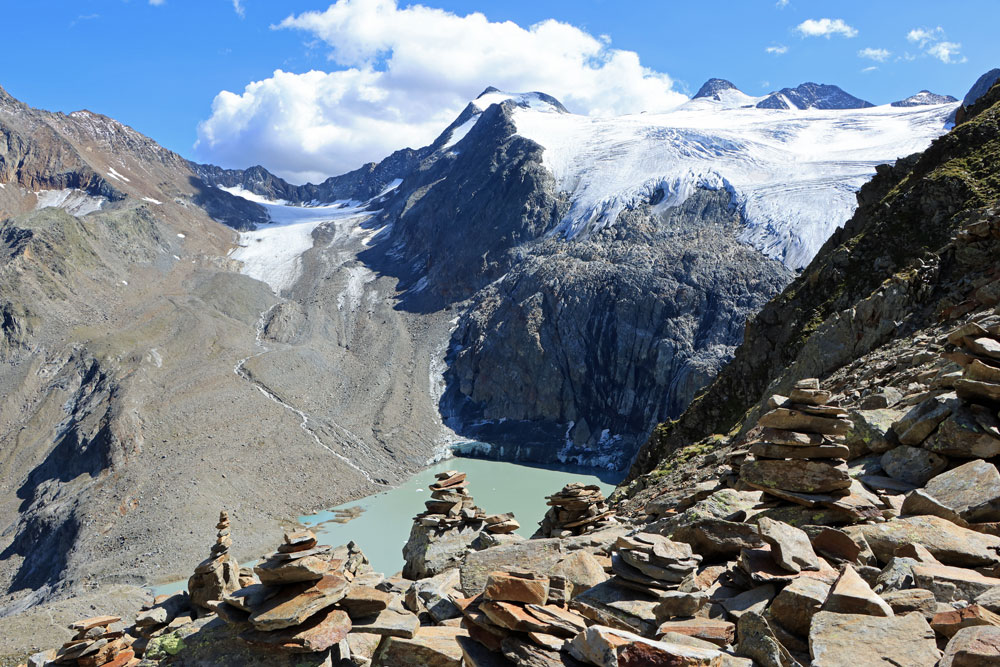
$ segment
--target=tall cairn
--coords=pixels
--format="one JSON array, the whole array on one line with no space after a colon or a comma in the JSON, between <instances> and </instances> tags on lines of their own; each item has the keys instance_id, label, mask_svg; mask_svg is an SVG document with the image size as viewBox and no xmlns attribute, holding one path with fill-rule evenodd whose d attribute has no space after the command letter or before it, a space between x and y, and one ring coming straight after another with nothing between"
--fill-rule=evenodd
<instances>
[{"instance_id":1,"label":"tall cairn","mask_svg":"<svg viewBox=\"0 0 1000 667\"><path fill-rule=\"evenodd\" d=\"M228 553L232 543L228 513L222 509L217 526L217 541L211 549L209 558L198 565L188 582L188 588L191 604L195 607L211 611L214 603L222 600L224 596L241 588L239 563Z\"/></svg>"}]
</instances>

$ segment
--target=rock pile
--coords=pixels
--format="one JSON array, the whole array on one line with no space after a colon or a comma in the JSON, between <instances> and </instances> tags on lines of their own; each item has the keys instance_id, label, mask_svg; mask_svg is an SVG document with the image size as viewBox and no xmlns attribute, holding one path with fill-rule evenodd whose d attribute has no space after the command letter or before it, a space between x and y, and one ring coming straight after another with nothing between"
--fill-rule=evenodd
<instances>
[{"instance_id":1,"label":"rock pile","mask_svg":"<svg viewBox=\"0 0 1000 667\"><path fill-rule=\"evenodd\" d=\"M133 645L136 655L141 655L149 641L189 622L193 619L194 614L190 604L190 599L186 593L182 592L170 596L164 595L156 597L152 604L144 605L142 609L136 616L134 626L129 629L130 634L138 638Z\"/></svg>"},{"instance_id":2,"label":"rock pile","mask_svg":"<svg viewBox=\"0 0 1000 667\"><path fill-rule=\"evenodd\" d=\"M1000 403L1000 323L987 323L987 327L973 321L948 334L947 342L956 346L957 351L947 356L963 368L962 378L953 383L957 395L969 403L975 417L986 422L983 426L984 431L995 438L998 434L995 422L996 412L994 408ZM962 455L972 455L987 458L1000 454L1000 442L979 449L962 451Z\"/></svg>"},{"instance_id":3,"label":"rock pile","mask_svg":"<svg viewBox=\"0 0 1000 667\"><path fill-rule=\"evenodd\" d=\"M599 486L575 482L566 485L562 490L555 494L547 497L547 505L550 506L533 537L565 537L579 535L615 524L614 513L608 506Z\"/></svg>"},{"instance_id":4,"label":"rock pile","mask_svg":"<svg viewBox=\"0 0 1000 667\"><path fill-rule=\"evenodd\" d=\"M658 595L660 591L676 589L679 583L697 569L703 557L693 553L691 546L682 542L675 542L661 535L650 533L639 533L618 538L616 545L616 553L612 555L612 569L615 575L613 581L626 587Z\"/></svg>"},{"instance_id":5,"label":"rock pile","mask_svg":"<svg viewBox=\"0 0 1000 667\"><path fill-rule=\"evenodd\" d=\"M352 629L352 616L361 617L377 614L388 606L390 596L370 586L365 578L370 572L370 567L359 551L344 548L336 550L326 545L319 545L316 536L310 530L285 534L283 542L276 551L263 558L254 570L260 582L228 594L215 606L219 616L229 623L238 626L240 639L249 643L294 653L321 653L340 643Z\"/></svg>"},{"instance_id":6,"label":"rock pile","mask_svg":"<svg viewBox=\"0 0 1000 667\"><path fill-rule=\"evenodd\" d=\"M71 640L63 645L60 649L33 656L31 665L78 665L82 667L120 667L136 665L139 661L131 647L131 638L125 632L119 616L99 616L74 622L68 627L76 633Z\"/></svg>"},{"instance_id":7,"label":"rock pile","mask_svg":"<svg viewBox=\"0 0 1000 667\"><path fill-rule=\"evenodd\" d=\"M749 486L786 500L808 505L820 495L835 496L848 495L851 482L846 461L850 453L843 436L850 431L852 424L845 409L827 404L831 397L830 392L821 390L817 378L798 381L789 397L773 396L769 402L772 409L761 417L758 423L763 429L760 440L751 444L750 453L754 459L745 461L740 468L740 479Z\"/></svg>"},{"instance_id":8,"label":"rock pile","mask_svg":"<svg viewBox=\"0 0 1000 667\"><path fill-rule=\"evenodd\" d=\"M228 514L224 509L220 514L217 526L217 539L211 550L209 557L197 566L194 573L187 582L191 605L204 610L210 610L213 603L223 599L225 595L240 588L240 565L229 553L232 542Z\"/></svg>"},{"instance_id":9,"label":"rock pile","mask_svg":"<svg viewBox=\"0 0 1000 667\"><path fill-rule=\"evenodd\" d=\"M550 592L550 582L547 576L538 573L496 571L489 573L484 591L475 597L457 600L469 638L460 642L467 665L479 665L479 648L473 644L478 643L493 653L501 653L512 665L555 665L564 664L560 655L567 641L586 629L588 622L584 617L553 602Z\"/></svg>"},{"instance_id":10,"label":"rock pile","mask_svg":"<svg viewBox=\"0 0 1000 667\"><path fill-rule=\"evenodd\" d=\"M466 474L453 470L435 474L436 482L430 485L431 499L425 502L426 509L415 517L408 540L403 549L404 563L403 576L413 580L431 577L457 565L483 532L498 539L516 539L511 534L521 526L511 513L488 515L476 505L469 491Z\"/></svg>"}]
</instances>

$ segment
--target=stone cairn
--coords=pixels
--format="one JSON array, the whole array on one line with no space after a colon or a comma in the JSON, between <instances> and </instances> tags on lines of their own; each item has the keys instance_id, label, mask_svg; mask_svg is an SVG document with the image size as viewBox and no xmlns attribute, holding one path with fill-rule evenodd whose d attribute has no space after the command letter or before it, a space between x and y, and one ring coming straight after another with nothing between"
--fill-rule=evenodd
<instances>
[{"instance_id":1,"label":"stone cairn","mask_svg":"<svg viewBox=\"0 0 1000 667\"><path fill-rule=\"evenodd\" d=\"M599 486L576 483L567 484L560 492L547 497L547 505L550 506L533 537L566 537L583 534L606 527L617 522L614 518L614 511L610 510Z\"/></svg>"},{"instance_id":2,"label":"stone cairn","mask_svg":"<svg viewBox=\"0 0 1000 667\"><path fill-rule=\"evenodd\" d=\"M700 555L694 554L690 545L682 542L675 542L661 535L650 533L638 533L633 535L619 537L615 543L616 552L612 556L612 570L616 576L612 580L624 587L661 597L664 591L673 590L687 577L696 571L702 559Z\"/></svg>"},{"instance_id":3,"label":"stone cairn","mask_svg":"<svg viewBox=\"0 0 1000 667\"><path fill-rule=\"evenodd\" d=\"M437 482L429 486L432 499L425 502L426 510L414 517L414 521L422 526L448 529L461 527L473 524L485 524L485 531L496 534L506 534L517 530L520 526L512 513L487 515L477 506L468 490L467 474L451 470L435 474Z\"/></svg>"},{"instance_id":4,"label":"stone cairn","mask_svg":"<svg viewBox=\"0 0 1000 667\"><path fill-rule=\"evenodd\" d=\"M768 400L771 410L762 416L757 424L763 428L760 439L749 447L754 460L746 460L740 467L740 477L745 484L782 499L802 504L825 497L849 496L851 483L846 462L850 450L844 443L844 435L852 428L845 409L827 404L832 393L820 389L818 379L805 379L796 383L789 397L775 395Z\"/></svg>"},{"instance_id":5,"label":"stone cairn","mask_svg":"<svg viewBox=\"0 0 1000 667\"><path fill-rule=\"evenodd\" d=\"M254 569L260 582L225 595L222 601L214 605L219 617L237 628L239 638L251 644L291 653L321 653L340 643L352 630L352 620L370 616L386 609L393 597L372 587L376 580L366 557L352 544L336 549L319 543L314 533L306 530L284 534L283 542L276 551L264 557Z\"/></svg>"},{"instance_id":6,"label":"stone cairn","mask_svg":"<svg viewBox=\"0 0 1000 667\"><path fill-rule=\"evenodd\" d=\"M993 324L987 327L975 322L970 322L951 332L946 339L948 343L955 346L956 350L946 355L948 359L957 363L962 367L962 378L956 381L954 385L958 397L975 406L982 406L981 410L988 410L1000 402L1000 324Z\"/></svg>"},{"instance_id":7,"label":"stone cairn","mask_svg":"<svg viewBox=\"0 0 1000 667\"><path fill-rule=\"evenodd\" d=\"M74 622L68 627L75 632L74 637L51 655L35 664L79 665L85 667L122 667L128 665L135 665L139 663L131 646L132 638L125 634L120 616L100 616Z\"/></svg>"},{"instance_id":8,"label":"stone cairn","mask_svg":"<svg viewBox=\"0 0 1000 667\"><path fill-rule=\"evenodd\" d=\"M141 657L150 640L172 631L176 628L184 625L192 621L194 615L190 603L190 598L186 592L182 592L172 595L162 595L155 598L152 604L146 604L136 616L134 626L129 629L129 633L137 638L132 647L137 655Z\"/></svg>"},{"instance_id":9,"label":"stone cairn","mask_svg":"<svg viewBox=\"0 0 1000 667\"><path fill-rule=\"evenodd\" d=\"M211 603L219 601L227 594L235 591L240 588L240 565L228 552L232 544L228 514L224 509L220 514L217 529L217 540L211 551L209 558L198 565L188 583L188 589L192 607L211 610Z\"/></svg>"}]
</instances>

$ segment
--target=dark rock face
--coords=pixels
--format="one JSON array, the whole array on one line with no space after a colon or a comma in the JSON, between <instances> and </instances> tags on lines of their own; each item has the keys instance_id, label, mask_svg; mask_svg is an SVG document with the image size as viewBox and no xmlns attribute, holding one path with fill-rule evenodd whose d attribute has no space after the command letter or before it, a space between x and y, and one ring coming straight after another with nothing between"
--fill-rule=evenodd
<instances>
[{"instance_id":1,"label":"dark rock face","mask_svg":"<svg viewBox=\"0 0 1000 667\"><path fill-rule=\"evenodd\" d=\"M772 94L757 104L757 108L768 109L786 109L790 108L807 109L811 108L820 109L851 109L873 107L872 103L862 100L847 93L837 86L807 82L793 88L784 88Z\"/></svg>"},{"instance_id":2,"label":"dark rock face","mask_svg":"<svg viewBox=\"0 0 1000 667\"><path fill-rule=\"evenodd\" d=\"M535 245L512 271L477 295L453 338L448 390L442 402L443 413L458 417L455 424L467 436L503 446L503 457L550 462L556 453L561 460L621 467L627 465L637 445L655 423L679 415L697 392L718 372L740 340L744 320L792 278L789 270L736 241L741 219L725 191L704 191L692 195L685 203L657 218L645 207L624 213L616 226L582 242L548 241Z\"/></svg>"},{"instance_id":3,"label":"dark rock face","mask_svg":"<svg viewBox=\"0 0 1000 667\"><path fill-rule=\"evenodd\" d=\"M981 76L973 85L962 100L963 107L969 107L976 103L979 99L987 93L1000 78L1000 68L994 68Z\"/></svg>"},{"instance_id":4,"label":"dark rock face","mask_svg":"<svg viewBox=\"0 0 1000 667\"><path fill-rule=\"evenodd\" d=\"M702 85L692 99L707 98L719 99L718 94L723 91L728 90L739 90L736 86L728 80L717 78L711 78Z\"/></svg>"},{"instance_id":5,"label":"dark rock face","mask_svg":"<svg viewBox=\"0 0 1000 667\"><path fill-rule=\"evenodd\" d=\"M922 90L916 94L902 100L892 102L889 106L898 107L909 107L953 103L959 100L949 95L941 95L933 93L927 90Z\"/></svg>"}]
</instances>

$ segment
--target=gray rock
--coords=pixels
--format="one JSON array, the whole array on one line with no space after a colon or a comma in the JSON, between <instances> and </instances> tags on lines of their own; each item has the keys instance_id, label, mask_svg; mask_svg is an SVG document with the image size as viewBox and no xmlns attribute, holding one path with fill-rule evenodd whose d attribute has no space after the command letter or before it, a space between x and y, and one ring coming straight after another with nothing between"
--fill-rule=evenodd
<instances>
[{"instance_id":1,"label":"gray rock","mask_svg":"<svg viewBox=\"0 0 1000 667\"><path fill-rule=\"evenodd\" d=\"M439 623L445 620L460 617L461 613L459 609L451 600L451 594L457 592L460 580L460 574L458 568L452 568L432 577L415 581L406 592L406 607L415 613L426 611Z\"/></svg>"},{"instance_id":2,"label":"gray rock","mask_svg":"<svg viewBox=\"0 0 1000 667\"><path fill-rule=\"evenodd\" d=\"M762 667L799 667L800 663L794 659L788 650L779 642L764 616L756 612L747 612L740 617L737 626L737 633L738 637L737 650L738 655L752 659Z\"/></svg>"},{"instance_id":3,"label":"gray rock","mask_svg":"<svg viewBox=\"0 0 1000 667\"><path fill-rule=\"evenodd\" d=\"M403 574L408 579L420 579L430 577L459 566L467 553L472 550L472 544L480 534L479 526L464 525L443 529L436 526L423 526L416 522L412 525L409 538L403 548L404 563Z\"/></svg>"},{"instance_id":4,"label":"gray rock","mask_svg":"<svg viewBox=\"0 0 1000 667\"><path fill-rule=\"evenodd\" d=\"M762 516L758 521L758 529L762 539L770 545L772 557L780 567L791 572L799 572L804 569L809 570L820 570L820 562L814 551L808 536L804 531L782 522L773 520Z\"/></svg>"},{"instance_id":5,"label":"gray rock","mask_svg":"<svg viewBox=\"0 0 1000 667\"><path fill-rule=\"evenodd\" d=\"M978 406L964 406L957 408L947 419L943 420L934 435L926 440L922 446L930 451L945 455L963 458L990 458L1000 455L1000 439L997 435L1000 424L995 412Z\"/></svg>"},{"instance_id":6,"label":"gray rock","mask_svg":"<svg viewBox=\"0 0 1000 667\"><path fill-rule=\"evenodd\" d=\"M851 483L846 465L835 458L829 462L823 461L793 460L759 460L744 463L740 469L740 476L744 482L762 490L775 489L801 493L824 493L849 488Z\"/></svg>"},{"instance_id":7,"label":"gray rock","mask_svg":"<svg viewBox=\"0 0 1000 667\"><path fill-rule=\"evenodd\" d=\"M868 584L857 573L851 565L845 564L840 575L832 587L828 596L822 607L822 611L850 614L863 614L877 616L892 617L894 613L887 603L874 592Z\"/></svg>"},{"instance_id":8,"label":"gray rock","mask_svg":"<svg viewBox=\"0 0 1000 667\"><path fill-rule=\"evenodd\" d=\"M795 579L786 586L782 590L774 599L769 609L769 613L773 619L789 632L802 637L807 637L812 617L819 611L829 594L830 584L815 578L802 576Z\"/></svg>"},{"instance_id":9,"label":"gray rock","mask_svg":"<svg viewBox=\"0 0 1000 667\"><path fill-rule=\"evenodd\" d=\"M980 625L959 629L948 643L938 667L995 667L1000 664L1000 628L988 625Z\"/></svg>"},{"instance_id":10,"label":"gray rock","mask_svg":"<svg viewBox=\"0 0 1000 667\"><path fill-rule=\"evenodd\" d=\"M892 425L904 414L900 411L888 409L878 409L874 410L849 410L849 417L852 423L851 428L847 434L845 443L852 451L851 459L870 453L881 454L896 445L895 436L891 434Z\"/></svg>"},{"instance_id":11,"label":"gray rock","mask_svg":"<svg viewBox=\"0 0 1000 667\"><path fill-rule=\"evenodd\" d=\"M956 394L950 393L929 398L915 406L893 425L893 429L897 436L900 443L907 445L920 445L939 425L944 420L955 410L959 408L960 403Z\"/></svg>"},{"instance_id":12,"label":"gray rock","mask_svg":"<svg viewBox=\"0 0 1000 667\"><path fill-rule=\"evenodd\" d=\"M777 594L777 588L771 584L767 584L750 589L733 597L725 599L720 603L729 615L738 620L744 614L750 612L762 614Z\"/></svg>"},{"instance_id":13,"label":"gray rock","mask_svg":"<svg viewBox=\"0 0 1000 667\"><path fill-rule=\"evenodd\" d=\"M924 545L936 559L945 564L963 567L990 567L1000 563L1000 557L996 554L1000 548L1000 538L966 529L935 516L913 516L900 518L884 523L853 526L844 529L850 534L860 532L868 543L879 562L887 563L900 546L914 542Z\"/></svg>"},{"instance_id":14,"label":"gray rock","mask_svg":"<svg viewBox=\"0 0 1000 667\"><path fill-rule=\"evenodd\" d=\"M754 526L750 524L713 518L706 518L678 528L671 536L673 540L690 544L695 552L703 555L709 559L737 556L744 548L755 548L763 545L764 541Z\"/></svg>"},{"instance_id":15,"label":"gray rock","mask_svg":"<svg viewBox=\"0 0 1000 667\"><path fill-rule=\"evenodd\" d=\"M980 460L975 460L936 476L925 484L924 491L942 504L965 518L965 515L970 508L994 501L1000 501L1000 473L993 464Z\"/></svg>"},{"instance_id":16,"label":"gray rock","mask_svg":"<svg viewBox=\"0 0 1000 667\"><path fill-rule=\"evenodd\" d=\"M893 611L897 615L913 612L920 612L928 621L935 615L938 603L931 591L918 588L910 588L903 590L893 590L884 592L880 595Z\"/></svg>"},{"instance_id":17,"label":"gray rock","mask_svg":"<svg viewBox=\"0 0 1000 667\"><path fill-rule=\"evenodd\" d=\"M822 611L813 616L809 637L809 646L814 665L818 667L883 667L888 664L904 667L930 667L935 665L940 655L936 645L934 632L921 614L913 613L891 617L881 617L853 614L844 614Z\"/></svg>"},{"instance_id":18,"label":"gray rock","mask_svg":"<svg viewBox=\"0 0 1000 667\"><path fill-rule=\"evenodd\" d=\"M921 448L906 445L902 445L882 454L881 465L888 476L920 487L930 479L946 469L948 462L945 458Z\"/></svg>"}]
</instances>

